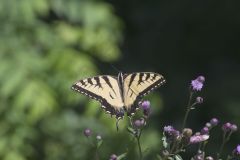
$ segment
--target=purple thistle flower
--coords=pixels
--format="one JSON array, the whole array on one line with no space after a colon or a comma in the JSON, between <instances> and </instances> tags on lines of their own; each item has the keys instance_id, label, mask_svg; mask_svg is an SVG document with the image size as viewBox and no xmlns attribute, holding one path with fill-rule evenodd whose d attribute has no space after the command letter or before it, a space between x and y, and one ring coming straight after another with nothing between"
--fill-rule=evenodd
<instances>
[{"instance_id":1,"label":"purple thistle flower","mask_svg":"<svg viewBox=\"0 0 240 160\"><path fill-rule=\"evenodd\" d=\"M144 126L146 123L144 119L142 118L140 119L138 119L134 121L134 125L136 128L140 128Z\"/></svg>"},{"instance_id":2,"label":"purple thistle flower","mask_svg":"<svg viewBox=\"0 0 240 160\"><path fill-rule=\"evenodd\" d=\"M239 154L240 156L240 145L238 145L236 149L238 155Z\"/></svg>"},{"instance_id":3,"label":"purple thistle flower","mask_svg":"<svg viewBox=\"0 0 240 160\"><path fill-rule=\"evenodd\" d=\"M209 134L209 128L208 127L204 127L201 131L201 134L204 135Z\"/></svg>"},{"instance_id":4,"label":"purple thistle flower","mask_svg":"<svg viewBox=\"0 0 240 160\"><path fill-rule=\"evenodd\" d=\"M238 125L232 124L230 128L232 132L233 132L237 131L238 127L236 126Z\"/></svg>"},{"instance_id":5,"label":"purple thistle flower","mask_svg":"<svg viewBox=\"0 0 240 160\"><path fill-rule=\"evenodd\" d=\"M198 76L197 79L199 82L204 83L205 81L205 77L203 76Z\"/></svg>"},{"instance_id":6,"label":"purple thistle flower","mask_svg":"<svg viewBox=\"0 0 240 160\"><path fill-rule=\"evenodd\" d=\"M180 132L172 127L173 126L165 126L164 129L164 133L165 133L167 137L176 138L180 135Z\"/></svg>"},{"instance_id":7,"label":"purple thistle flower","mask_svg":"<svg viewBox=\"0 0 240 160\"><path fill-rule=\"evenodd\" d=\"M164 132L168 133L173 131L175 129L173 127L169 125L170 126L165 126L164 128Z\"/></svg>"},{"instance_id":8,"label":"purple thistle flower","mask_svg":"<svg viewBox=\"0 0 240 160\"><path fill-rule=\"evenodd\" d=\"M140 120L136 120L134 121L134 125L136 128L140 128L141 126L142 125Z\"/></svg>"},{"instance_id":9,"label":"purple thistle flower","mask_svg":"<svg viewBox=\"0 0 240 160\"><path fill-rule=\"evenodd\" d=\"M92 132L89 128L88 128L84 130L83 134L87 137L91 136Z\"/></svg>"},{"instance_id":10,"label":"purple thistle flower","mask_svg":"<svg viewBox=\"0 0 240 160\"><path fill-rule=\"evenodd\" d=\"M232 124L228 122L228 123L223 124L222 126L222 130L225 132L231 131L231 128Z\"/></svg>"},{"instance_id":11,"label":"purple thistle flower","mask_svg":"<svg viewBox=\"0 0 240 160\"><path fill-rule=\"evenodd\" d=\"M203 98L201 97L197 97L196 99L196 103L200 104L203 103Z\"/></svg>"},{"instance_id":12,"label":"purple thistle flower","mask_svg":"<svg viewBox=\"0 0 240 160\"><path fill-rule=\"evenodd\" d=\"M238 146L233 150L233 155L237 157L240 157L240 145L236 145Z\"/></svg>"},{"instance_id":13,"label":"purple thistle flower","mask_svg":"<svg viewBox=\"0 0 240 160\"><path fill-rule=\"evenodd\" d=\"M209 135L194 135L190 137L190 144L194 144L202 142L207 140L208 138L209 140Z\"/></svg>"},{"instance_id":14,"label":"purple thistle flower","mask_svg":"<svg viewBox=\"0 0 240 160\"><path fill-rule=\"evenodd\" d=\"M117 160L117 155L113 154L111 155L109 160Z\"/></svg>"},{"instance_id":15,"label":"purple thistle flower","mask_svg":"<svg viewBox=\"0 0 240 160\"><path fill-rule=\"evenodd\" d=\"M204 84L205 78L202 76L197 77L194 81L193 79L191 82L191 86L193 91L201 91L201 90L203 86L203 82Z\"/></svg>"},{"instance_id":16,"label":"purple thistle flower","mask_svg":"<svg viewBox=\"0 0 240 160\"><path fill-rule=\"evenodd\" d=\"M211 125L214 126L218 125L219 121L217 118L212 118L210 121Z\"/></svg>"},{"instance_id":17,"label":"purple thistle flower","mask_svg":"<svg viewBox=\"0 0 240 160\"><path fill-rule=\"evenodd\" d=\"M150 107L151 109L150 101L144 101L141 103L141 107L143 111L143 114L148 117L150 113Z\"/></svg>"},{"instance_id":18,"label":"purple thistle flower","mask_svg":"<svg viewBox=\"0 0 240 160\"><path fill-rule=\"evenodd\" d=\"M143 101L141 104L143 110L147 110L150 109L150 102L148 101Z\"/></svg>"}]
</instances>

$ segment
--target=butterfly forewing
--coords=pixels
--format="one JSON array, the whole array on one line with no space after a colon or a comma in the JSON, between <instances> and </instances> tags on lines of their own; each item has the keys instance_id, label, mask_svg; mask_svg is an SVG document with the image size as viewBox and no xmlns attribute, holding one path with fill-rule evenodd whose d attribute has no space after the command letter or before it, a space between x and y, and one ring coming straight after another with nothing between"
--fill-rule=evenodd
<instances>
[{"instance_id":1,"label":"butterfly forewing","mask_svg":"<svg viewBox=\"0 0 240 160\"><path fill-rule=\"evenodd\" d=\"M116 115L123 110L123 106L124 106L123 102L118 85L118 82L116 78L112 76L106 76L100 76L84 79L77 82L72 86L72 89L77 91L99 101L102 105L102 106L106 111L106 112L111 114L112 115Z\"/></svg>"},{"instance_id":2,"label":"butterfly forewing","mask_svg":"<svg viewBox=\"0 0 240 160\"><path fill-rule=\"evenodd\" d=\"M99 101L102 105L106 112L112 115L116 115L116 118L122 118L124 114L124 108L130 116L135 113L136 109L139 103L143 96L149 93L154 89L160 86L166 82L162 75L156 73L148 72L140 72L138 73L126 74L122 77L122 73L119 73L118 79L115 77L106 75L89 78L84 79L77 82L72 86L72 89L77 91Z\"/></svg>"},{"instance_id":3,"label":"butterfly forewing","mask_svg":"<svg viewBox=\"0 0 240 160\"><path fill-rule=\"evenodd\" d=\"M162 75L156 73L148 72L138 72L140 73L135 73L126 75L124 78L124 90L123 88L124 94L124 104L126 107L128 111L128 114L133 114L138 106L138 103L144 95L145 95L151 92L151 91L165 83L165 80Z\"/></svg>"}]
</instances>

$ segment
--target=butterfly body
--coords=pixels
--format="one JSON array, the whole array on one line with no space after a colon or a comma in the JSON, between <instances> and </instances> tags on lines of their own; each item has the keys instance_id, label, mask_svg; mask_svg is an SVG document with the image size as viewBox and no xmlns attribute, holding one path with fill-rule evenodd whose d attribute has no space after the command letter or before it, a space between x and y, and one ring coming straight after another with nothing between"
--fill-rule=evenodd
<instances>
[{"instance_id":1,"label":"butterfly body","mask_svg":"<svg viewBox=\"0 0 240 160\"><path fill-rule=\"evenodd\" d=\"M108 75L103 75L84 79L77 82L72 86L72 89L77 91L90 97L100 102L104 110L111 115L115 115L117 119L124 117L124 112L127 112L128 116L133 115L136 111L143 96L149 93L154 89L164 84L165 80L162 75L156 73L148 72L140 72L129 74L124 74L120 72L117 77Z\"/></svg>"}]
</instances>

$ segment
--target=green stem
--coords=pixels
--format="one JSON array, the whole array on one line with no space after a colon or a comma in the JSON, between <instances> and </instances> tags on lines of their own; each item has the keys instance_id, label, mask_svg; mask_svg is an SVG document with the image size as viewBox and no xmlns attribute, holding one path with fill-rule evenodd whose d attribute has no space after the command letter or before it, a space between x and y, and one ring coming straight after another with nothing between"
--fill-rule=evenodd
<instances>
[{"instance_id":1,"label":"green stem","mask_svg":"<svg viewBox=\"0 0 240 160\"><path fill-rule=\"evenodd\" d=\"M140 131L136 138L137 140L138 147L139 151L139 156L140 160L142 160L143 156L142 155L142 150L140 142L140 139L142 130L140 130Z\"/></svg>"},{"instance_id":2,"label":"green stem","mask_svg":"<svg viewBox=\"0 0 240 160\"><path fill-rule=\"evenodd\" d=\"M183 122L182 129L184 129L186 124L187 119L192 106L191 104L191 100L193 95L193 93L194 92L190 91L190 95L189 98L186 112L184 118Z\"/></svg>"},{"instance_id":3,"label":"green stem","mask_svg":"<svg viewBox=\"0 0 240 160\"><path fill-rule=\"evenodd\" d=\"M140 143L140 139L138 137L137 140L139 150L139 154L140 160L142 160L142 151Z\"/></svg>"},{"instance_id":4,"label":"green stem","mask_svg":"<svg viewBox=\"0 0 240 160\"><path fill-rule=\"evenodd\" d=\"M219 153L217 155L217 160L221 157L221 154L223 149L226 142L225 138L226 140L226 132L224 132L223 137L222 143L220 147Z\"/></svg>"},{"instance_id":5,"label":"green stem","mask_svg":"<svg viewBox=\"0 0 240 160\"><path fill-rule=\"evenodd\" d=\"M98 148L97 150L96 148L95 156L96 160L99 160Z\"/></svg>"},{"instance_id":6,"label":"green stem","mask_svg":"<svg viewBox=\"0 0 240 160\"><path fill-rule=\"evenodd\" d=\"M170 150L170 154L172 154L174 151L176 144L176 142L173 142L173 144Z\"/></svg>"},{"instance_id":7,"label":"green stem","mask_svg":"<svg viewBox=\"0 0 240 160\"><path fill-rule=\"evenodd\" d=\"M227 142L229 141L232 134L232 130L227 136L225 131L223 135L223 140L218 154L217 157L217 159L219 159L222 153L224 147Z\"/></svg>"},{"instance_id":8,"label":"green stem","mask_svg":"<svg viewBox=\"0 0 240 160\"><path fill-rule=\"evenodd\" d=\"M98 149L97 145L94 144L88 136L87 138L90 144L93 148L96 148L95 155L95 159L98 160L99 160L99 156Z\"/></svg>"},{"instance_id":9,"label":"green stem","mask_svg":"<svg viewBox=\"0 0 240 160\"><path fill-rule=\"evenodd\" d=\"M199 143L198 147L198 151L201 150L202 145L202 141L201 143Z\"/></svg>"}]
</instances>

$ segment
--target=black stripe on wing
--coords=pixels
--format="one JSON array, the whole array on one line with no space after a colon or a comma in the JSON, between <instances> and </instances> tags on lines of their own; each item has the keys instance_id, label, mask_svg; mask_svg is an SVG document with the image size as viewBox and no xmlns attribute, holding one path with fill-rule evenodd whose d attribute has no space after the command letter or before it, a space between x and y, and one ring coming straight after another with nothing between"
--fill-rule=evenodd
<instances>
[{"instance_id":1,"label":"black stripe on wing","mask_svg":"<svg viewBox=\"0 0 240 160\"><path fill-rule=\"evenodd\" d=\"M142 92L141 91L137 97L138 100L140 97L140 99L144 96L148 94L159 87L166 83L166 81L162 76L161 78L152 84L144 90ZM154 79L156 78L154 77L153 77Z\"/></svg>"},{"instance_id":2,"label":"black stripe on wing","mask_svg":"<svg viewBox=\"0 0 240 160\"><path fill-rule=\"evenodd\" d=\"M109 80L107 76L102 76L102 78L106 83L112 90L115 94L116 96L116 94L115 90L114 90L112 85Z\"/></svg>"},{"instance_id":3,"label":"black stripe on wing","mask_svg":"<svg viewBox=\"0 0 240 160\"><path fill-rule=\"evenodd\" d=\"M92 99L99 101L101 103L101 107L105 110L105 112L110 114L111 116L114 115L115 115L117 119L119 119L123 117L124 116L124 112L122 111L118 111L113 108L112 105L107 102L106 99L98 95L83 88L76 84L73 84L71 88L75 91L76 91L87 96Z\"/></svg>"},{"instance_id":4,"label":"black stripe on wing","mask_svg":"<svg viewBox=\"0 0 240 160\"><path fill-rule=\"evenodd\" d=\"M149 94L150 93L154 90L166 83L166 81L162 76L161 78L152 84L144 90L141 92L139 94L136 98L135 102L134 103L131 107L127 114L129 116L130 116L134 115L136 111L139 107L139 103L145 95ZM151 79L153 80L155 79L157 75L153 75L155 76ZM148 75L146 79L149 78Z\"/></svg>"}]
</instances>

